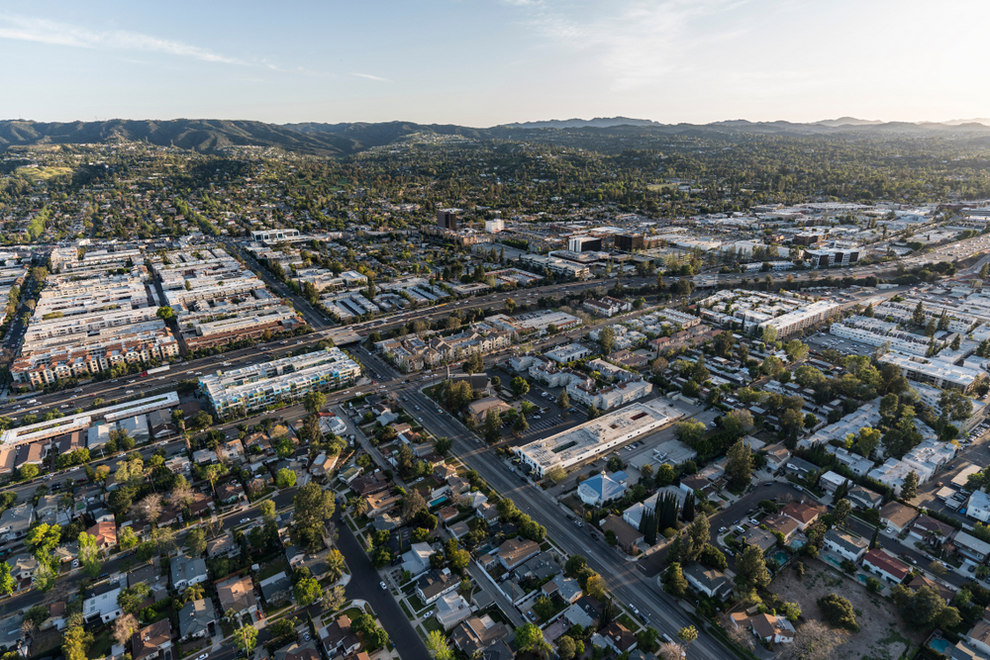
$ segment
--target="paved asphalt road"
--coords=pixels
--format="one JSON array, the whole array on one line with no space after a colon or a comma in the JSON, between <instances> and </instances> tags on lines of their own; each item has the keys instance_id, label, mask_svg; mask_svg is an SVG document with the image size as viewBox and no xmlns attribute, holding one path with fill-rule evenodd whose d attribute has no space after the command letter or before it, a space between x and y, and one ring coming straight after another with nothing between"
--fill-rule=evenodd
<instances>
[{"instance_id":1,"label":"paved asphalt road","mask_svg":"<svg viewBox=\"0 0 990 660\"><path fill-rule=\"evenodd\" d=\"M83 384L79 388L48 394L29 395L0 406L0 415L16 419L28 413L41 413L64 405L66 410L93 405L93 399L98 397L108 401L145 395L153 392L174 389L181 380L194 379L201 375L258 361L262 357L270 360L302 347L309 347L327 338L345 342L345 337L366 336L374 331L386 331L414 320L433 320L445 318L453 311L475 309L498 309L509 296L523 304L536 303L540 297L560 298L565 295L596 289L609 289L619 281L616 277L597 280L553 284L485 295L397 313L372 320L326 329L329 324L321 317L317 319L308 303L293 293L290 298L305 311L305 315L319 331L294 339L278 340L174 365L168 372L147 377L131 376ZM827 271L817 270L788 273L796 280L812 280L835 276L854 277L894 273L897 265L915 266L963 254L990 252L990 238L981 236L937 249L927 254L908 257L897 262ZM721 287L734 285L745 279L751 280L758 275L729 273L697 276L693 278L666 277L668 284L680 279L693 279ZM655 276L622 278L622 284L633 287L655 283ZM270 275L259 268L261 275L270 279ZM38 403L27 404L33 398Z\"/></svg>"},{"instance_id":2,"label":"paved asphalt road","mask_svg":"<svg viewBox=\"0 0 990 660\"><path fill-rule=\"evenodd\" d=\"M513 499L518 508L546 527L549 537L568 553L585 555L590 566L605 578L612 593L622 606L634 605L648 624L673 637L680 629L693 623L677 602L662 591L656 581L645 576L634 563L625 561L616 550L597 540L598 536L568 520L563 508L541 489L511 470L505 462L499 459L457 421L446 414L436 412L436 405L421 392L409 390L405 397L408 412L421 420L434 435L452 438L454 451L469 467L476 470L498 492ZM704 631L699 629L699 638L691 647L692 657L718 660L729 657L733 654Z\"/></svg>"},{"instance_id":3,"label":"paved asphalt road","mask_svg":"<svg viewBox=\"0 0 990 660\"><path fill-rule=\"evenodd\" d=\"M371 605L388 635L399 651L402 660L431 660L423 642L390 592L381 589L379 585L381 578L370 562L350 528L337 517L338 538L337 546L345 557L351 573L351 579L346 588L346 595L352 599L363 599Z\"/></svg>"}]
</instances>

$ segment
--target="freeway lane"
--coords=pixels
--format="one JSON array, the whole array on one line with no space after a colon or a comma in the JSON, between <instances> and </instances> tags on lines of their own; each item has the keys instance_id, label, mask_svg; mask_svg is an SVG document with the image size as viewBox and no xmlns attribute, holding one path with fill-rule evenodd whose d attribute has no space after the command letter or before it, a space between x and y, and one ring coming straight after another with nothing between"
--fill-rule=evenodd
<instances>
[{"instance_id":1,"label":"freeway lane","mask_svg":"<svg viewBox=\"0 0 990 660\"><path fill-rule=\"evenodd\" d=\"M560 298L565 295L596 289L609 289L619 282L618 277L597 280L561 283L493 293L380 317L375 319L318 331L299 338L258 344L248 348L177 364L166 374L143 379L133 375L113 380L87 383L75 389L26 397L37 399L37 404L27 404L23 401L9 401L0 407L0 415L16 419L28 413L40 413L65 404L66 409L90 406L96 397L108 400L139 395L151 391L174 389L180 381L215 371L222 367L233 368L265 359L272 359L302 347L310 347L325 339L339 336L343 333L366 336L375 331L387 331L415 320L435 320L445 318L453 311L476 309L498 310L510 296L528 304L535 303L542 297ZM857 277L895 273L899 266L918 266L944 259L955 259L990 253L990 236L979 236L937 248L926 254L908 256L901 260L880 264L841 269L798 271L787 273L797 281L816 280L828 277ZM694 277L664 277L668 284L682 279L703 280L715 287L731 286L746 280L758 279L761 274L705 274ZM630 288L656 283L655 276L622 278L622 283ZM304 306L306 318L313 320L316 328L327 328L328 322L314 319L312 308ZM290 298L300 304L294 293Z\"/></svg>"},{"instance_id":2,"label":"freeway lane","mask_svg":"<svg viewBox=\"0 0 990 660\"><path fill-rule=\"evenodd\" d=\"M561 505L553 500L541 489L511 470L508 465L485 448L479 439L446 413L436 413L436 404L421 392L409 389L404 397L405 401L419 406L419 411L407 406L407 412L421 419L425 427L437 436L446 436L452 440L454 452L468 467L477 471L496 491L513 499L518 508L546 527L549 537L568 553L585 555L591 567L605 577L613 594L622 606L636 606L648 624L673 637L680 628L693 624L679 604L660 589L655 580L644 576L633 562L626 562L613 550L568 520ZM699 630L699 637L691 646L692 657L720 660L734 655L703 630Z\"/></svg>"}]
</instances>

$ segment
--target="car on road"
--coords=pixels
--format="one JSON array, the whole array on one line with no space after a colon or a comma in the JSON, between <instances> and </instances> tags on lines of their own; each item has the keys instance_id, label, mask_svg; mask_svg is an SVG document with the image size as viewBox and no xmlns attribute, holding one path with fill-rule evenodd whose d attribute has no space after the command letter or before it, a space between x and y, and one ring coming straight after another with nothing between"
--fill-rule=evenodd
<instances>
[{"instance_id":1,"label":"car on road","mask_svg":"<svg viewBox=\"0 0 990 660\"><path fill-rule=\"evenodd\" d=\"M241 524L245 524L251 522L251 519L249 518L242 518L240 521Z\"/></svg>"},{"instance_id":2,"label":"car on road","mask_svg":"<svg viewBox=\"0 0 990 660\"><path fill-rule=\"evenodd\" d=\"M379 585L382 590L387 590L387 586L385 582L383 581L381 581Z\"/></svg>"},{"instance_id":3,"label":"car on road","mask_svg":"<svg viewBox=\"0 0 990 660\"><path fill-rule=\"evenodd\" d=\"M205 660L209 657L209 653L203 653L198 656L197 656L196 660Z\"/></svg>"}]
</instances>

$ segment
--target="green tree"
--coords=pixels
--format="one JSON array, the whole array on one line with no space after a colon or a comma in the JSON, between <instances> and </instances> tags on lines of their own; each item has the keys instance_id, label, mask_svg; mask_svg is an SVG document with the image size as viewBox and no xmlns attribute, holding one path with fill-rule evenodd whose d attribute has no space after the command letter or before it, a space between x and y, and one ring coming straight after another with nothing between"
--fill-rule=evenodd
<instances>
[{"instance_id":1,"label":"green tree","mask_svg":"<svg viewBox=\"0 0 990 660\"><path fill-rule=\"evenodd\" d=\"M752 415L749 410L743 409L735 409L725 414L721 419L722 428L733 438L738 438L748 431L753 425L753 420Z\"/></svg>"},{"instance_id":2,"label":"green tree","mask_svg":"<svg viewBox=\"0 0 990 660\"><path fill-rule=\"evenodd\" d=\"M678 632L678 636L685 644L689 644L697 639L698 633L697 629L693 626L688 626L680 629Z\"/></svg>"},{"instance_id":3,"label":"green tree","mask_svg":"<svg viewBox=\"0 0 990 660\"><path fill-rule=\"evenodd\" d=\"M539 627L532 623L527 623L515 629L514 641L516 648L521 652L538 654L549 651L550 647L543 636L543 632Z\"/></svg>"},{"instance_id":4,"label":"green tree","mask_svg":"<svg viewBox=\"0 0 990 660\"><path fill-rule=\"evenodd\" d=\"M85 532L81 532L78 537L78 546L79 544L78 558L84 569L93 579L99 574L102 563L100 550L97 545L96 537Z\"/></svg>"},{"instance_id":5,"label":"green tree","mask_svg":"<svg viewBox=\"0 0 990 660\"><path fill-rule=\"evenodd\" d=\"M82 626L77 624L68 627L63 635L62 648L66 660L87 660L87 652L94 639L92 634L86 632Z\"/></svg>"},{"instance_id":6,"label":"green tree","mask_svg":"<svg viewBox=\"0 0 990 660\"><path fill-rule=\"evenodd\" d=\"M823 617L828 623L834 627L838 627L845 628L853 632L858 632L859 628L854 609L849 600L834 593L830 593L818 600L818 605L822 612Z\"/></svg>"},{"instance_id":7,"label":"green tree","mask_svg":"<svg viewBox=\"0 0 990 660\"><path fill-rule=\"evenodd\" d=\"M519 397L523 396L529 392L530 386L526 380L520 376L517 376L512 379L510 386L512 392L514 396Z\"/></svg>"},{"instance_id":8,"label":"green tree","mask_svg":"<svg viewBox=\"0 0 990 660\"><path fill-rule=\"evenodd\" d=\"M38 465L32 463L28 463L20 467L18 471L18 475L21 480L24 481L30 480L37 477L40 471Z\"/></svg>"},{"instance_id":9,"label":"green tree","mask_svg":"<svg viewBox=\"0 0 990 660\"><path fill-rule=\"evenodd\" d=\"M736 561L736 582L741 588L748 590L765 588L772 581L761 550L754 545L746 544Z\"/></svg>"},{"instance_id":10,"label":"green tree","mask_svg":"<svg viewBox=\"0 0 990 660\"><path fill-rule=\"evenodd\" d=\"M16 581L11 574L11 570L9 564L5 561L0 562L0 593L9 595L13 593L17 586Z\"/></svg>"},{"instance_id":11,"label":"green tree","mask_svg":"<svg viewBox=\"0 0 990 660\"><path fill-rule=\"evenodd\" d=\"M311 481L299 489L294 497L294 514L291 534L295 543L312 551L316 551L321 547L326 523L333 515L335 507L333 491L325 491L315 482Z\"/></svg>"},{"instance_id":12,"label":"green tree","mask_svg":"<svg viewBox=\"0 0 990 660\"><path fill-rule=\"evenodd\" d=\"M561 391L560 395L558 396L557 403L560 408L565 409L569 408L571 404L570 398L566 390Z\"/></svg>"},{"instance_id":13,"label":"green tree","mask_svg":"<svg viewBox=\"0 0 990 660\"><path fill-rule=\"evenodd\" d=\"M882 436L881 430L869 427L864 427L860 430L856 440L856 447L863 456L869 458L875 449L879 446Z\"/></svg>"},{"instance_id":14,"label":"green tree","mask_svg":"<svg viewBox=\"0 0 990 660\"><path fill-rule=\"evenodd\" d=\"M704 436L706 428L702 422L694 420L688 420L677 423L675 427L675 432L678 438L687 445L692 446Z\"/></svg>"},{"instance_id":15,"label":"green tree","mask_svg":"<svg viewBox=\"0 0 990 660\"><path fill-rule=\"evenodd\" d=\"M206 550L207 545L204 530L201 528L195 528L190 530L186 538L186 545L190 553L194 556L201 556Z\"/></svg>"},{"instance_id":16,"label":"green tree","mask_svg":"<svg viewBox=\"0 0 990 660\"><path fill-rule=\"evenodd\" d=\"M663 576L663 583L666 590L673 595L679 597L683 597L687 590L688 584L683 574L680 562L673 562L667 568Z\"/></svg>"},{"instance_id":17,"label":"green tree","mask_svg":"<svg viewBox=\"0 0 990 660\"><path fill-rule=\"evenodd\" d=\"M30 529L25 540L25 546L32 551L39 562L46 562L50 561L51 554L58 545L61 537L61 527L57 524L39 523Z\"/></svg>"},{"instance_id":18,"label":"green tree","mask_svg":"<svg viewBox=\"0 0 990 660\"><path fill-rule=\"evenodd\" d=\"M748 486L752 477L754 466L754 460L749 445L740 438L728 450L725 472L729 479L729 487L738 491Z\"/></svg>"},{"instance_id":19,"label":"green tree","mask_svg":"<svg viewBox=\"0 0 990 660\"><path fill-rule=\"evenodd\" d=\"M432 630L427 634L426 644L427 650L435 660L453 660L454 654L448 643L447 639L443 632L438 630Z\"/></svg>"},{"instance_id":20,"label":"green tree","mask_svg":"<svg viewBox=\"0 0 990 660\"><path fill-rule=\"evenodd\" d=\"M258 630L250 623L246 623L234 631L233 636L235 646L244 652L246 658L250 658L255 648L257 642Z\"/></svg>"},{"instance_id":21,"label":"green tree","mask_svg":"<svg viewBox=\"0 0 990 660\"><path fill-rule=\"evenodd\" d=\"M614 329L610 326L604 326L599 331L598 336L598 340L601 350L604 355L609 355L614 348L616 338Z\"/></svg>"},{"instance_id":22,"label":"green tree","mask_svg":"<svg viewBox=\"0 0 990 660\"><path fill-rule=\"evenodd\" d=\"M850 501L845 498L843 498L836 502L832 514L833 523L836 525L843 525L851 512L852 508Z\"/></svg>"},{"instance_id":23,"label":"green tree","mask_svg":"<svg viewBox=\"0 0 990 660\"><path fill-rule=\"evenodd\" d=\"M293 470L286 468L281 468L277 470L276 477L276 486L280 489L290 488L296 485L297 477Z\"/></svg>"},{"instance_id":24,"label":"green tree","mask_svg":"<svg viewBox=\"0 0 990 660\"><path fill-rule=\"evenodd\" d=\"M557 652L561 660L571 660L575 657L576 649L576 644L574 639L568 635L563 635L557 639Z\"/></svg>"},{"instance_id":25,"label":"green tree","mask_svg":"<svg viewBox=\"0 0 990 660\"><path fill-rule=\"evenodd\" d=\"M128 550L136 546L138 542L138 538L133 530L130 526L123 527L118 535L118 545L121 550Z\"/></svg>"},{"instance_id":26,"label":"green tree","mask_svg":"<svg viewBox=\"0 0 990 660\"><path fill-rule=\"evenodd\" d=\"M912 469L904 479L900 492L900 497L905 500L910 500L916 497L919 480L917 473Z\"/></svg>"},{"instance_id":27,"label":"green tree","mask_svg":"<svg viewBox=\"0 0 990 660\"><path fill-rule=\"evenodd\" d=\"M500 412L491 409L486 415L483 427L484 440L490 444L498 443L501 439L501 430L502 422Z\"/></svg>"},{"instance_id":28,"label":"green tree","mask_svg":"<svg viewBox=\"0 0 990 660\"><path fill-rule=\"evenodd\" d=\"M305 607L313 603L322 596L322 588L318 581L312 577L303 577L297 581L293 588L293 594L297 603L301 606Z\"/></svg>"},{"instance_id":29,"label":"green tree","mask_svg":"<svg viewBox=\"0 0 990 660\"><path fill-rule=\"evenodd\" d=\"M305 394L303 398L303 403L305 408L309 414L316 414L319 412L326 406L327 398L326 394L320 391L313 390Z\"/></svg>"}]
</instances>

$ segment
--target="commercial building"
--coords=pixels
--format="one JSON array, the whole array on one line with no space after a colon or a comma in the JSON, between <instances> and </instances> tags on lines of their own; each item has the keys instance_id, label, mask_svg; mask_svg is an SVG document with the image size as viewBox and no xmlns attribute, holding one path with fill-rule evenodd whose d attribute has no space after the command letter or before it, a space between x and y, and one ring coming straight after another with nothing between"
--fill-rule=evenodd
<instances>
[{"instance_id":1,"label":"commercial building","mask_svg":"<svg viewBox=\"0 0 990 660\"><path fill-rule=\"evenodd\" d=\"M586 422L566 431L514 448L513 452L541 478L552 468L559 467L567 469L605 453L616 447L657 429L665 427L685 414L662 399L655 399L650 401L634 403L620 410Z\"/></svg>"},{"instance_id":2,"label":"commercial building","mask_svg":"<svg viewBox=\"0 0 990 660\"><path fill-rule=\"evenodd\" d=\"M568 238L568 249L574 252L602 251L602 238L587 236L576 236Z\"/></svg>"},{"instance_id":3,"label":"commercial building","mask_svg":"<svg viewBox=\"0 0 990 660\"><path fill-rule=\"evenodd\" d=\"M460 209L454 208L448 208L444 209L439 209L436 214L437 227L456 231L458 228L460 214L464 211Z\"/></svg>"},{"instance_id":4,"label":"commercial building","mask_svg":"<svg viewBox=\"0 0 990 660\"><path fill-rule=\"evenodd\" d=\"M290 356L241 368L205 376L199 379L200 388L219 417L223 418L235 412L251 412L284 402L295 401L310 391L335 389L353 382L359 377L361 370L359 365L338 348L334 347L295 356Z\"/></svg>"},{"instance_id":5,"label":"commercial building","mask_svg":"<svg viewBox=\"0 0 990 660\"><path fill-rule=\"evenodd\" d=\"M577 279L585 279L591 276L590 269L584 265L556 257L533 254L525 254L519 257L521 263L525 266L549 273Z\"/></svg>"},{"instance_id":6,"label":"commercial building","mask_svg":"<svg viewBox=\"0 0 990 660\"><path fill-rule=\"evenodd\" d=\"M832 247L820 247L812 249L808 249L804 251L804 257L812 268L823 268L845 266L849 266L855 264L858 260L860 256L860 248L844 246L835 243Z\"/></svg>"}]
</instances>

